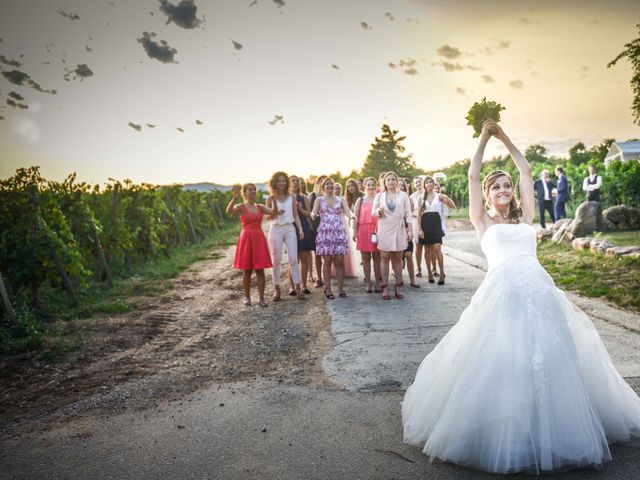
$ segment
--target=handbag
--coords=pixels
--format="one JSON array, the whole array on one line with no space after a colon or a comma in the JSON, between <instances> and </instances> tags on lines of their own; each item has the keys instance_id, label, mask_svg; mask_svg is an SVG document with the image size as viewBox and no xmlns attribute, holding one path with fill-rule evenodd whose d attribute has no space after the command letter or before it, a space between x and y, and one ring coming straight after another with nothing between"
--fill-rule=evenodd
<instances>
[{"instance_id":1,"label":"handbag","mask_svg":"<svg viewBox=\"0 0 640 480\"><path fill-rule=\"evenodd\" d=\"M375 228L371 235L371 243L374 243L372 244L377 245L378 243L378 238L377 234L378 228L377 223L375 227Z\"/></svg>"}]
</instances>

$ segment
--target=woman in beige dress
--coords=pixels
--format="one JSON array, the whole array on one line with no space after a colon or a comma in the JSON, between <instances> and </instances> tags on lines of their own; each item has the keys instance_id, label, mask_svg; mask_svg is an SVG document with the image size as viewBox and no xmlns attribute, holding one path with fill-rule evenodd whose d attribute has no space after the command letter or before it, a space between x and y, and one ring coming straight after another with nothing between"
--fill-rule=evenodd
<instances>
[{"instance_id":1,"label":"woman in beige dress","mask_svg":"<svg viewBox=\"0 0 640 480\"><path fill-rule=\"evenodd\" d=\"M404 252L413 236L411 225L412 215L409 196L398 188L398 176L393 172L387 172L383 181L384 190L375 196L372 208L372 215L379 217L377 233L378 248L381 252L382 298L386 300L390 299L388 288L389 268L389 261L391 261L396 280L395 289L395 296L399 299L403 298L401 290L402 284L402 261Z\"/></svg>"}]
</instances>

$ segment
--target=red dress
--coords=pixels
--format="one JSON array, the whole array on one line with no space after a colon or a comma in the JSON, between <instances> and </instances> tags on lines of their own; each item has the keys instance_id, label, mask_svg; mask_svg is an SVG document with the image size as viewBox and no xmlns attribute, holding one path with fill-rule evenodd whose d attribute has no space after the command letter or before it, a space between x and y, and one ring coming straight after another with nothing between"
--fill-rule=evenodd
<instances>
[{"instance_id":1,"label":"red dress","mask_svg":"<svg viewBox=\"0 0 640 480\"><path fill-rule=\"evenodd\" d=\"M271 259L266 240L262 227L262 220L263 214L260 208L257 207L257 214L251 213L245 206L240 217L243 227L238 240L237 247L233 264L233 268L245 270L254 269L252 270L271 268L272 264Z\"/></svg>"}]
</instances>

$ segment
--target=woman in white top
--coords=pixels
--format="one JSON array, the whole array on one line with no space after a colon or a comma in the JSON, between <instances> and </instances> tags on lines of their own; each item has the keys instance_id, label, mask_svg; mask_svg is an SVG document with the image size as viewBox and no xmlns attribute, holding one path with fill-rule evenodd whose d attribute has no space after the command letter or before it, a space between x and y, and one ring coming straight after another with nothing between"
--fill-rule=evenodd
<instances>
[{"instance_id":1,"label":"woman in white top","mask_svg":"<svg viewBox=\"0 0 640 480\"><path fill-rule=\"evenodd\" d=\"M271 194L266 201L267 208L275 208L282 213L276 216L269 216L269 224L268 243L272 254L274 294L271 299L275 302L281 300L281 291L280 287L282 248L285 243L292 277L295 287L295 292L299 300L304 300L305 296L300 288L301 278L297 255L297 238L304 239L304 233L301 226L296 202L294 196L290 192L290 179L286 173L279 171L274 174L270 181Z\"/></svg>"},{"instance_id":2,"label":"woman in white top","mask_svg":"<svg viewBox=\"0 0 640 480\"><path fill-rule=\"evenodd\" d=\"M417 267L416 277L422 277L421 267L423 251L424 246L418 242L419 236L419 229L420 219L417 215L417 210L421 201L419 199L424 193L423 183L424 177L422 176L417 176L413 178L413 182L415 190L410 196L412 207L413 217L412 221L413 239L415 247L415 256Z\"/></svg>"},{"instance_id":3,"label":"woman in white top","mask_svg":"<svg viewBox=\"0 0 640 480\"><path fill-rule=\"evenodd\" d=\"M379 217L377 235L378 247L381 252L382 298L386 300L390 299L388 288L389 268L389 261L391 261L396 280L395 289L395 296L399 299L404 298L401 292L402 282L402 260L404 252L413 236L411 225L412 216L409 196L398 189L398 176L393 172L387 172L383 179L384 190L375 196L372 208L372 215Z\"/></svg>"},{"instance_id":4,"label":"woman in white top","mask_svg":"<svg viewBox=\"0 0 640 480\"><path fill-rule=\"evenodd\" d=\"M441 248L443 233L442 229L441 202L451 208L456 208L455 204L450 198L443 194L434 193L434 187L435 183L432 177L426 176L424 182L424 193L418 208L418 216L421 220L420 229L419 233L420 237L419 242L425 246L425 260L428 270L428 280L430 284L435 282L431 268L433 258L438 263L440 271L440 277L437 285L441 285L445 284L444 263Z\"/></svg>"}]
</instances>

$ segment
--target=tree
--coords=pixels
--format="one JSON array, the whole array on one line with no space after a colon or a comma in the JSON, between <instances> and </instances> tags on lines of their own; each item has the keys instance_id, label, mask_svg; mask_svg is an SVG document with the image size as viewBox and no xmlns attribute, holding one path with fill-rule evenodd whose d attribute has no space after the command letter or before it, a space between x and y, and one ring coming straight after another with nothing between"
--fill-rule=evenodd
<instances>
[{"instance_id":1,"label":"tree","mask_svg":"<svg viewBox=\"0 0 640 480\"><path fill-rule=\"evenodd\" d=\"M594 160L600 163L604 162L604 160L611 146L615 141L615 139L609 138L603 140L600 144L593 146L589 151L590 160Z\"/></svg>"},{"instance_id":2,"label":"tree","mask_svg":"<svg viewBox=\"0 0 640 480\"><path fill-rule=\"evenodd\" d=\"M533 144L528 147L525 151L525 156L527 160L531 163L540 163L548 161L547 155L548 151L544 146L537 144Z\"/></svg>"},{"instance_id":3,"label":"tree","mask_svg":"<svg viewBox=\"0 0 640 480\"><path fill-rule=\"evenodd\" d=\"M401 177L407 176L408 177L414 176L419 170L412 159L412 154L406 155L402 155L406 148L400 143L405 140L406 136L398 136L399 130L392 130L388 125L382 124L382 135L376 138L370 149L362 169L362 176L366 177L370 176L376 178L382 172L394 171Z\"/></svg>"},{"instance_id":4,"label":"tree","mask_svg":"<svg viewBox=\"0 0 640 480\"><path fill-rule=\"evenodd\" d=\"M580 165L589 161L590 157L589 153L586 149L584 143L579 142L569 149L569 163L573 165Z\"/></svg>"},{"instance_id":5,"label":"tree","mask_svg":"<svg viewBox=\"0 0 640 480\"><path fill-rule=\"evenodd\" d=\"M626 44L625 45L625 49L613 60L607 64L608 68L616 64L622 57L627 57L632 66L633 75L630 82L633 93L632 111L634 116L634 123L640 125L640 35L639 37ZM640 32L640 24L637 24L638 28Z\"/></svg>"}]
</instances>

